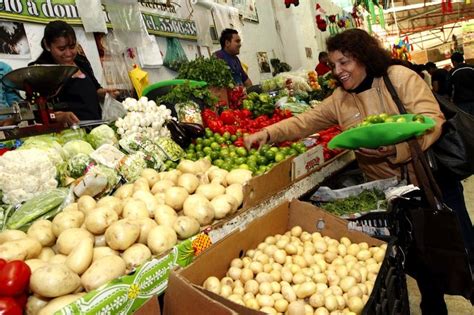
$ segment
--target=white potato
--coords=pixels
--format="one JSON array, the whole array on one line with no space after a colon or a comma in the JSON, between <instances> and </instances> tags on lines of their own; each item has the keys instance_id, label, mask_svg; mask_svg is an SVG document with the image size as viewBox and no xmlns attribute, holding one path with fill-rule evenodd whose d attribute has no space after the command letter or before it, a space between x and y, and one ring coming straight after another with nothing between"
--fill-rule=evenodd
<instances>
[{"instance_id":1,"label":"white potato","mask_svg":"<svg viewBox=\"0 0 474 315\"><path fill-rule=\"evenodd\" d=\"M80 241L77 247L72 250L66 260L66 266L79 275L85 272L85 270L89 267L92 262L93 254L93 246L94 244L92 240L85 238Z\"/></svg>"},{"instance_id":2,"label":"white potato","mask_svg":"<svg viewBox=\"0 0 474 315\"><path fill-rule=\"evenodd\" d=\"M143 201L145 203L147 211L148 211L148 216L150 217L152 216L154 211L157 207L159 204L152 193L145 191L138 191L133 194L133 198L139 200Z\"/></svg>"},{"instance_id":3,"label":"white potato","mask_svg":"<svg viewBox=\"0 0 474 315\"><path fill-rule=\"evenodd\" d=\"M55 254L54 250L52 248L48 247L43 247L41 250L40 254L38 255L38 259L40 259L46 262L50 260Z\"/></svg>"},{"instance_id":4,"label":"white potato","mask_svg":"<svg viewBox=\"0 0 474 315\"><path fill-rule=\"evenodd\" d=\"M98 247L95 247L93 250L93 262L103 257L110 256L119 256L119 252L112 249L106 246L102 246Z\"/></svg>"},{"instance_id":5,"label":"white potato","mask_svg":"<svg viewBox=\"0 0 474 315\"><path fill-rule=\"evenodd\" d=\"M123 200L132 196L133 194L133 184L129 183L131 184L125 184L121 186L114 192L113 196Z\"/></svg>"},{"instance_id":6,"label":"white potato","mask_svg":"<svg viewBox=\"0 0 474 315\"><path fill-rule=\"evenodd\" d=\"M142 244L134 244L126 250L124 252L122 255L123 260L125 261L127 270L132 270L137 267L139 266L151 258L151 253L150 249L146 246Z\"/></svg>"},{"instance_id":7,"label":"white potato","mask_svg":"<svg viewBox=\"0 0 474 315\"><path fill-rule=\"evenodd\" d=\"M93 210L96 206L96 202L95 199L90 196L86 195L84 195L80 197L77 202L78 206L78 210L82 212L86 215L87 215L89 211Z\"/></svg>"},{"instance_id":8,"label":"white potato","mask_svg":"<svg viewBox=\"0 0 474 315\"><path fill-rule=\"evenodd\" d=\"M50 258L51 259L47 262L50 264L65 264L66 260L67 260L67 256L62 254L57 254Z\"/></svg>"},{"instance_id":9,"label":"white potato","mask_svg":"<svg viewBox=\"0 0 474 315\"><path fill-rule=\"evenodd\" d=\"M108 282L125 274L126 269L126 265L124 261L121 257L113 255L109 255L101 258L93 262L92 264L81 277L81 282L85 290L88 292L95 289Z\"/></svg>"},{"instance_id":10,"label":"white potato","mask_svg":"<svg viewBox=\"0 0 474 315\"><path fill-rule=\"evenodd\" d=\"M37 269L41 267L46 265L47 263L47 262L40 259L34 258L36 259L30 259L25 261L25 263L29 266L32 273Z\"/></svg>"},{"instance_id":11,"label":"white potato","mask_svg":"<svg viewBox=\"0 0 474 315\"><path fill-rule=\"evenodd\" d=\"M134 182L133 187L133 192L140 191L140 190L145 191L150 191L150 188L147 179L145 178L140 177Z\"/></svg>"},{"instance_id":12,"label":"white potato","mask_svg":"<svg viewBox=\"0 0 474 315\"><path fill-rule=\"evenodd\" d=\"M28 235L24 232L19 230L6 230L0 233L0 244L2 244L8 241L12 241L26 238L27 236Z\"/></svg>"},{"instance_id":13,"label":"white potato","mask_svg":"<svg viewBox=\"0 0 474 315\"><path fill-rule=\"evenodd\" d=\"M177 234L179 239L186 239L200 232L200 224L195 218L187 216L179 216L175 221L173 225L173 228Z\"/></svg>"},{"instance_id":14,"label":"white potato","mask_svg":"<svg viewBox=\"0 0 474 315\"><path fill-rule=\"evenodd\" d=\"M213 183L209 183L211 184L202 184L196 189L196 193L202 195L208 199L209 201L220 195L223 195L225 192L225 187L219 184Z\"/></svg>"},{"instance_id":15,"label":"white potato","mask_svg":"<svg viewBox=\"0 0 474 315\"><path fill-rule=\"evenodd\" d=\"M74 202L69 204L65 207L64 207L62 211L64 212L73 211L80 211L78 207L78 203Z\"/></svg>"},{"instance_id":16,"label":"white potato","mask_svg":"<svg viewBox=\"0 0 474 315\"><path fill-rule=\"evenodd\" d=\"M52 222L52 229L55 236L57 237L65 230L73 228L79 228L83 224L85 216L83 212L79 211L70 211L66 212L62 212L56 215ZM89 213L93 211L92 209Z\"/></svg>"},{"instance_id":17,"label":"white potato","mask_svg":"<svg viewBox=\"0 0 474 315\"><path fill-rule=\"evenodd\" d=\"M158 180L159 182L159 174L156 170L149 168L145 168L141 173L141 177L147 179L149 186L150 187L152 187Z\"/></svg>"},{"instance_id":18,"label":"white potato","mask_svg":"<svg viewBox=\"0 0 474 315\"><path fill-rule=\"evenodd\" d=\"M166 179L162 180L160 180L154 184L151 190L151 193L155 195L158 193L165 193L165 191L171 187L175 186L175 184L173 181Z\"/></svg>"},{"instance_id":19,"label":"white potato","mask_svg":"<svg viewBox=\"0 0 474 315\"><path fill-rule=\"evenodd\" d=\"M123 204L122 200L118 197L114 196L105 196L100 199L97 203L97 207L108 207L115 211L119 216L121 215L123 208Z\"/></svg>"},{"instance_id":20,"label":"white potato","mask_svg":"<svg viewBox=\"0 0 474 315\"><path fill-rule=\"evenodd\" d=\"M65 295L74 292L81 284L80 277L66 266L61 264L48 264L35 270L32 274L30 280L30 288L34 293L44 297L48 297L50 298Z\"/></svg>"},{"instance_id":21,"label":"white potato","mask_svg":"<svg viewBox=\"0 0 474 315\"><path fill-rule=\"evenodd\" d=\"M138 225L130 222L132 221L123 219L113 223L106 231L105 234L107 245L111 248L115 250L125 250L137 241L140 233L140 229Z\"/></svg>"},{"instance_id":22,"label":"white potato","mask_svg":"<svg viewBox=\"0 0 474 315\"><path fill-rule=\"evenodd\" d=\"M139 226L140 230L139 239L138 237L137 243L146 244L147 244L147 240L149 231L153 228L157 226L157 224L153 219L149 218L139 218L141 219L130 220L131 223Z\"/></svg>"},{"instance_id":23,"label":"white potato","mask_svg":"<svg viewBox=\"0 0 474 315\"><path fill-rule=\"evenodd\" d=\"M75 294L71 294L55 298L48 302L43 308L39 310L38 315L52 315L66 306L74 302L79 299L86 294L84 293L79 293Z\"/></svg>"},{"instance_id":24,"label":"white potato","mask_svg":"<svg viewBox=\"0 0 474 315\"><path fill-rule=\"evenodd\" d=\"M40 310L45 307L48 303L49 299L35 295L32 295L28 297L28 299L25 310L26 311L26 315L38 315Z\"/></svg>"},{"instance_id":25,"label":"white potato","mask_svg":"<svg viewBox=\"0 0 474 315\"><path fill-rule=\"evenodd\" d=\"M195 218L199 222L201 226L206 225L211 223L215 215L215 211L212 205L209 200L205 197L199 194L195 194L188 197L185 201L183 206L184 214L191 217Z\"/></svg>"},{"instance_id":26,"label":"white potato","mask_svg":"<svg viewBox=\"0 0 474 315\"><path fill-rule=\"evenodd\" d=\"M37 220L32 224L28 230L27 235L39 241L42 246L50 246L54 245L57 236L53 233L53 223L48 220Z\"/></svg>"},{"instance_id":27,"label":"white potato","mask_svg":"<svg viewBox=\"0 0 474 315\"><path fill-rule=\"evenodd\" d=\"M124 206L123 213L124 214L122 214L124 218L134 219L145 218L149 218L150 216L149 212L145 203L141 200L133 198L127 201Z\"/></svg>"},{"instance_id":28,"label":"white potato","mask_svg":"<svg viewBox=\"0 0 474 315\"><path fill-rule=\"evenodd\" d=\"M177 220L178 216L175 210L169 206L167 205L160 205L155 209L154 214L154 218L157 224L162 225L164 225L172 227L175 221Z\"/></svg>"},{"instance_id":29,"label":"white potato","mask_svg":"<svg viewBox=\"0 0 474 315\"><path fill-rule=\"evenodd\" d=\"M101 206L96 208L88 214L85 220L85 226L88 231L96 235L104 234L105 230L114 222L118 221L118 215L116 211L109 207L105 206Z\"/></svg>"},{"instance_id":30,"label":"white potato","mask_svg":"<svg viewBox=\"0 0 474 315\"><path fill-rule=\"evenodd\" d=\"M12 241L8 241L0 245L0 258L7 260L5 261L18 260L26 260L34 258L37 258L41 251L42 247L40 243L35 239L28 237L26 238Z\"/></svg>"},{"instance_id":31,"label":"white potato","mask_svg":"<svg viewBox=\"0 0 474 315\"><path fill-rule=\"evenodd\" d=\"M239 205L242 205L244 196L243 195L243 187L241 184L235 183L226 187L226 193L227 195L231 195L233 197L237 200L237 208L241 206Z\"/></svg>"},{"instance_id":32,"label":"white potato","mask_svg":"<svg viewBox=\"0 0 474 315\"><path fill-rule=\"evenodd\" d=\"M183 208L183 204L188 196L189 196L189 194L185 188L181 187L172 187L168 189L167 189L165 193L165 204L168 205L177 211L182 209Z\"/></svg>"},{"instance_id":33,"label":"white potato","mask_svg":"<svg viewBox=\"0 0 474 315\"><path fill-rule=\"evenodd\" d=\"M186 173L181 175L178 179L177 185L186 189L186 190L189 194L193 194L196 190L199 185L199 180L197 176L193 174L189 173Z\"/></svg>"},{"instance_id":34,"label":"white potato","mask_svg":"<svg viewBox=\"0 0 474 315\"><path fill-rule=\"evenodd\" d=\"M61 254L68 255L79 243L83 238L89 239L93 242L95 237L88 231L84 229L80 228L73 228L64 231L60 234L57 240L57 252Z\"/></svg>"},{"instance_id":35,"label":"white potato","mask_svg":"<svg viewBox=\"0 0 474 315\"><path fill-rule=\"evenodd\" d=\"M170 249L177 243L177 235L175 231L171 227L167 226L157 226L150 231L148 236L147 243L148 246L151 250L153 254L157 255L161 254Z\"/></svg>"}]
</instances>

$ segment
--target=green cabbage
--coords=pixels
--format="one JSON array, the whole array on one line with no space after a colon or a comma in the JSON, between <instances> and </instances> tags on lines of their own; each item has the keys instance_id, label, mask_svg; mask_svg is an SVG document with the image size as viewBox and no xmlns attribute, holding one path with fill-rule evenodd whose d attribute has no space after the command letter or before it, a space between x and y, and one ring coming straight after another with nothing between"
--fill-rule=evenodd
<instances>
[{"instance_id":1,"label":"green cabbage","mask_svg":"<svg viewBox=\"0 0 474 315\"><path fill-rule=\"evenodd\" d=\"M93 147L97 149L99 147L104 144L109 144L113 145L117 144L118 141L115 135L115 133L113 129L107 125L104 124L94 128L90 132L88 137L89 143L91 143Z\"/></svg>"},{"instance_id":2,"label":"green cabbage","mask_svg":"<svg viewBox=\"0 0 474 315\"><path fill-rule=\"evenodd\" d=\"M63 147L63 149L66 159L70 159L80 153L82 153L88 155L94 150L92 146L87 142L82 140L74 140L67 142Z\"/></svg>"},{"instance_id":3,"label":"green cabbage","mask_svg":"<svg viewBox=\"0 0 474 315\"><path fill-rule=\"evenodd\" d=\"M87 168L93 161L88 155L83 153L79 153L71 158L68 162L67 164L67 168L69 176L76 179L77 178L81 177L85 173Z\"/></svg>"}]
</instances>

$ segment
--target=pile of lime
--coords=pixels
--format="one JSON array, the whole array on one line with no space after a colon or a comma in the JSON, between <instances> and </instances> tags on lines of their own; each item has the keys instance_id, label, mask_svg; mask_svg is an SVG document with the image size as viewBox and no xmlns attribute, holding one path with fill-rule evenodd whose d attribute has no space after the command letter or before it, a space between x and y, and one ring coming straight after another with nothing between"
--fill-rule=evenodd
<instances>
[{"instance_id":1,"label":"pile of lime","mask_svg":"<svg viewBox=\"0 0 474 315\"><path fill-rule=\"evenodd\" d=\"M207 129L205 137L197 138L194 143L190 144L185 151L185 158L194 161L204 157L208 157L212 160L212 164L229 171L233 169L247 169L257 176L262 174L268 171L276 164L291 156L298 155L308 150L302 142L297 142L293 143L289 146L283 147L278 147L267 145L262 146L259 150L255 149L248 150L244 147L233 145L233 136L225 133L222 136ZM237 139L237 134L234 139Z\"/></svg>"},{"instance_id":2,"label":"pile of lime","mask_svg":"<svg viewBox=\"0 0 474 315\"><path fill-rule=\"evenodd\" d=\"M386 113L380 113L382 114L374 115L369 115L356 127L361 127L370 125L374 124L385 123L404 123L409 122L406 117L399 115L390 115ZM412 117L411 121L413 122L420 123L425 123L425 118L422 114L417 114Z\"/></svg>"}]
</instances>

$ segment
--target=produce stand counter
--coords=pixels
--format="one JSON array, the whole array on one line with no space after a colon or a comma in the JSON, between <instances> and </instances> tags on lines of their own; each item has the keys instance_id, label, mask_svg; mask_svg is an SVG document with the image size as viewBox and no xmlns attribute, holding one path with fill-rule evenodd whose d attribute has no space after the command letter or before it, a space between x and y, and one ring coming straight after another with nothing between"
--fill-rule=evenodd
<instances>
[{"instance_id":1,"label":"produce stand counter","mask_svg":"<svg viewBox=\"0 0 474 315\"><path fill-rule=\"evenodd\" d=\"M132 314L153 297L162 293L166 290L170 271L178 266L185 267L191 263L195 255L232 232L245 226L252 221L264 215L283 202L298 198L314 188L335 173L341 170L354 161L356 155L351 151L346 151L323 164L315 171L286 187L282 187L283 190L258 204L243 211L235 217L218 225L206 233L202 233L175 246L169 253L152 260L139 267L134 273L115 279L103 287L90 293L54 314L107 314L111 313L118 314Z\"/></svg>"}]
</instances>

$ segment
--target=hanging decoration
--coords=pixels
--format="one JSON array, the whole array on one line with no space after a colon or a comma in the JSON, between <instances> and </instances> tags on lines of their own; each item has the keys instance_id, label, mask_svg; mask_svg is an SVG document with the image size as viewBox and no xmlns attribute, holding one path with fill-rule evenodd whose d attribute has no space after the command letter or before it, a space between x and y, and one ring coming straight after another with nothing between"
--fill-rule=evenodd
<instances>
[{"instance_id":1,"label":"hanging decoration","mask_svg":"<svg viewBox=\"0 0 474 315\"><path fill-rule=\"evenodd\" d=\"M326 15L326 11L318 4L316 4L316 22L317 26L320 31L325 32L327 28Z\"/></svg>"},{"instance_id":2,"label":"hanging decoration","mask_svg":"<svg viewBox=\"0 0 474 315\"><path fill-rule=\"evenodd\" d=\"M351 15L354 22L354 26L357 27L357 28L362 26L363 24L363 15L361 14L357 5L354 5L353 8Z\"/></svg>"},{"instance_id":3,"label":"hanging decoration","mask_svg":"<svg viewBox=\"0 0 474 315\"><path fill-rule=\"evenodd\" d=\"M338 33L337 25L336 20L337 22L337 16L335 15L329 15L328 17L329 25L329 29L330 35L334 35Z\"/></svg>"},{"instance_id":4,"label":"hanging decoration","mask_svg":"<svg viewBox=\"0 0 474 315\"><path fill-rule=\"evenodd\" d=\"M350 28L351 28L351 18L347 16L342 16L342 17L338 19L337 24L340 29L344 30Z\"/></svg>"},{"instance_id":5,"label":"hanging decoration","mask_svg":"<svg viewBox=\"0 0 474 315\"><path fill-rule=\"evenodd\" d=\"M453 12L452 1L453 0L442 0L441 5L443 15L444 14L451 13Z\"/></svg>"},{"instance_id":6,"label":"hanging decoration","mask_svg":"<svg viewBox=\"0 0 474 315\"><path fill-rule=\"evenodd\" d=\"M393 44L392 49L392 58L401 60L405 61L409 61L411 60L411 56L410 51L412 51L414 47L410 44L408 36L406 36L403 40L399 39L398 43Z\"/></svg>"},{"instance_id":7,"label":"hanging decoration","mask_svg":"<svg viewBox=\"0 0 474 315\"><path fill-rule=\"evenodd\" d=\"M377 23L381 25L382 28L385 28L385 21L384 17L383 6L378 3L378 0L356 0L354 7L361 5L365 10L369 12L369 15L367 16L367 20L369 32L372 32L372 25ZM445 0L448 1L452 1L450 0Z\"/></svg>"},{"instance_id":8,"label":"hanging decoration","mask_svg":"<svg viewBox=\"0 0 474 315\"><path fill-rule=\"evenodd\" d=\"M292 3L295 7L299 5L299 0L284 0L284 1L286 8L290 8L290 7Z\"/></svg>"}]
</instances>

